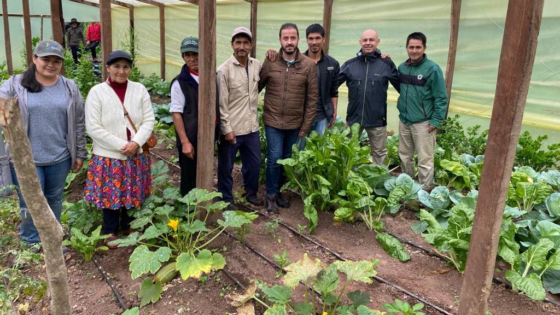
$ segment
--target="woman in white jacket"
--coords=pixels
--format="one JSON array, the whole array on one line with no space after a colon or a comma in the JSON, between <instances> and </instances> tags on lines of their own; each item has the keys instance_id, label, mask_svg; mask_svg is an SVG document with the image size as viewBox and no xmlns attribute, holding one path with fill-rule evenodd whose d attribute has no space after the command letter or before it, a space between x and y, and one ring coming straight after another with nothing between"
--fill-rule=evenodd
<instances>
[{"instance_id":1,"label":"woman in white jacket","mask_svg":"<svg viewBox=\"0 0 560 315\"><path fill-rule=\"evenodd\" d=\"M151 193L150 157L142 151L142 147L152 134L154 123L154 116L150 96L146 88L140 83L128 81L132 66L132 58L124 51L114 51L108 56L107 65L109 76L107 81L93 87L89 93L86 101L85 112L86 128L88 133L93 140L93 155L89 164L84 194L85 200L103 211L103 233L111 235L107 242L117 239L118 230L127 235L133 232L130 228L131 217L127 213L128 209L139 208Z\"/></svg>"}]
</instances>

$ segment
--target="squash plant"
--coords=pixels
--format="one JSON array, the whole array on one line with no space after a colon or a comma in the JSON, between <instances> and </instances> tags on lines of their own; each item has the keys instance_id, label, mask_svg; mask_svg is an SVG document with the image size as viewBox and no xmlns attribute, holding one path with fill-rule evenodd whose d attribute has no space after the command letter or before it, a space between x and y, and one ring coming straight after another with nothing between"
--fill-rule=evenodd
<instances>
[{"instance_id":1,"label":"squash plant","mask_svg":"<svg viewBox=\"0 0 560 315\"><path fill-rule=\"evenodd\" d=\"M247 306L254 312L254 308L251 304L253 300L267 308L264 315L281 314L322 314L326 315L345 314L383 314L378 311L370 310L367 306L370 302L370 297L368 292L355 291L347 293L346 290L349 283L354 282L372 283L372 279L376 274L375 266L380 262L376 260L366 261L338 261L326 266L318 259L310 259L306 253L302 259L287 266L285 275L282 279L283 285L275 285L270 287L265 283L257 285L254 281L243 294L231 294L227 296L233 306L238 307L238 314L242 308L246 310ZM303 300L294 294L294 290L300 286L304 291ZM319 301L315 300L313 290L320 293ZM262 290L263 296L257 295L257 287ZM345 282L341 280L339 273L345 274ZM347 295L349 302L343 302L342 297Z\"/></svg>"},{"instance_id":2,"label":"squash plant","mask_svg":"<svg viewBox=\"0 0 560 315\"><path fill-rule=\"evenodd\" d=\"M144 279L139 295L142 300L141 306L155 302L160 298L163 284L172 279L179 272L183 280L190 278L199 279L203 274L224 268L226 261L220 253L210 251L207 247L227 228L242 228L256 218L256 214L237 211L222 211L229 204L221 201L210 203L214 198L221 197L220 193L207 191L202 189L193 189L186 196L174 195L176 206L165 204L155 208L151 216L146 216L136 219L131 226L137 226L147 220L147 228L142 235L136 232L123 239L117 240L112 242L120 247L137 246L129 259L130 265L131 277L135 279L147 274L156 274L155 282L148 278ZM222 219L217 219L217 226L210 226L208 220L211 215L221 212ZM167 197L171 197L171 191L167 188ZM162 269L163 264L170 261L170 264ZM205 215L199 220L200 212Z\"/></svg>"}]
</instances>

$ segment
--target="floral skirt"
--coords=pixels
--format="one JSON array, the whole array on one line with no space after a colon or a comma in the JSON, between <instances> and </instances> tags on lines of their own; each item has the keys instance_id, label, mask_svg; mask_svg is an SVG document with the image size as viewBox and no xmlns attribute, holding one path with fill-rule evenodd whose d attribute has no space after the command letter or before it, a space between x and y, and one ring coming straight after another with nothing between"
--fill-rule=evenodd
<instances>
[{"instance_id":1,"label":"floral skirt","mask_svg":"<svg viewBox=\"0 0 560 315\"><path fill-rule=\"evenodd\" d=\"M94 205L99 209L110 209L117 210L121 208L127 209L140 207L145 199L149 197L151 190L151 176L150 172L151 162L149 156L142 154L137 154L125 160L122 160L93 155L89 163L84 194L86 202Z\"/></svg>"}]
</instances>

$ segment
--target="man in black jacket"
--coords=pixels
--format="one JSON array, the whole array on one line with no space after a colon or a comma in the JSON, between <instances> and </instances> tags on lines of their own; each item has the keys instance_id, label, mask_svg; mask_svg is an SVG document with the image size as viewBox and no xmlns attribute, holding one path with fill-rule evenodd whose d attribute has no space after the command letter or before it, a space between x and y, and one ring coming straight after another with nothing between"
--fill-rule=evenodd
<instances>
[{"instance_id":1,"label":"man in black jacket","mask_svg":"<svg viewBox=\"0 0 560 315\"><path fill-rule=\"evenodd\" d=\"M350 125L357 123L361 125L360 133L365 129L368 135L373 163L380 165L385 164L387 155L386 142L387 108L387 95L388 83L390 82L396 90L400 91L397 68L390 58L382 58L381 53L377 48L380 40L376 31L369 29L363 32L360 40L361 50L357 53L357 57L351 59L344 63L341 69L338 85L345 83L348 87L348 94L349 102L346 121Z\"/></svg>"}]
</instances>

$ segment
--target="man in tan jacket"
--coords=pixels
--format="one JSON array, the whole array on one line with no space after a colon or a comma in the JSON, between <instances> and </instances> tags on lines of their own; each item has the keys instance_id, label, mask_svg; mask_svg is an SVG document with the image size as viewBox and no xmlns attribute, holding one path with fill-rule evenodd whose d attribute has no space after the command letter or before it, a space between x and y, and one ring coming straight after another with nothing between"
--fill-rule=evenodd
<instances>
[{"instance_id":1,"label":"man in tan jacket","mask_svg":"<svg viewBox=\"0 0 560 315\"><path fill-rule=\"evenodd\" d=\"M233 184L232 173L235 157L239 150L242 162L242 170L245 193L244 198L253 205L262 206L262 201L257 198L261 160L261 152L258 115L257 111L258 105L258 87L261 65L259 61L249 56L253 44L251 31L245 27L238 27L233 31L231 44L234 54L217 69L218 95L220 110L220 126L221 132L218 150L218 190L222 195L222 200L230 203L234 200L232 192ZM235 210L233 204L229 204L230 210Z\"/></svg>"},{"instance_id":2,"label":"man in tan jacket","mask_svg":"<svg viewBox=\"0 0 560 315\"><path fill-rule=\"evenodd\" d=\"M282 47L278 53L279 58L274 62L266 59L263 64L260 74L259 91L266 87L263 117L267 141L266 198L266 211L271 212L278 212L278 207L287 208L291 205L278 191L284 181L282 166L278 164L277 160L291 157L292 147L298 139L306 136L310 131L316 111L318 96L318 86L315 63L298 50L299 32L297 26L292 23L284 23L281 28L279 34L279 39Z\"/></svg>"}]
</instances>

